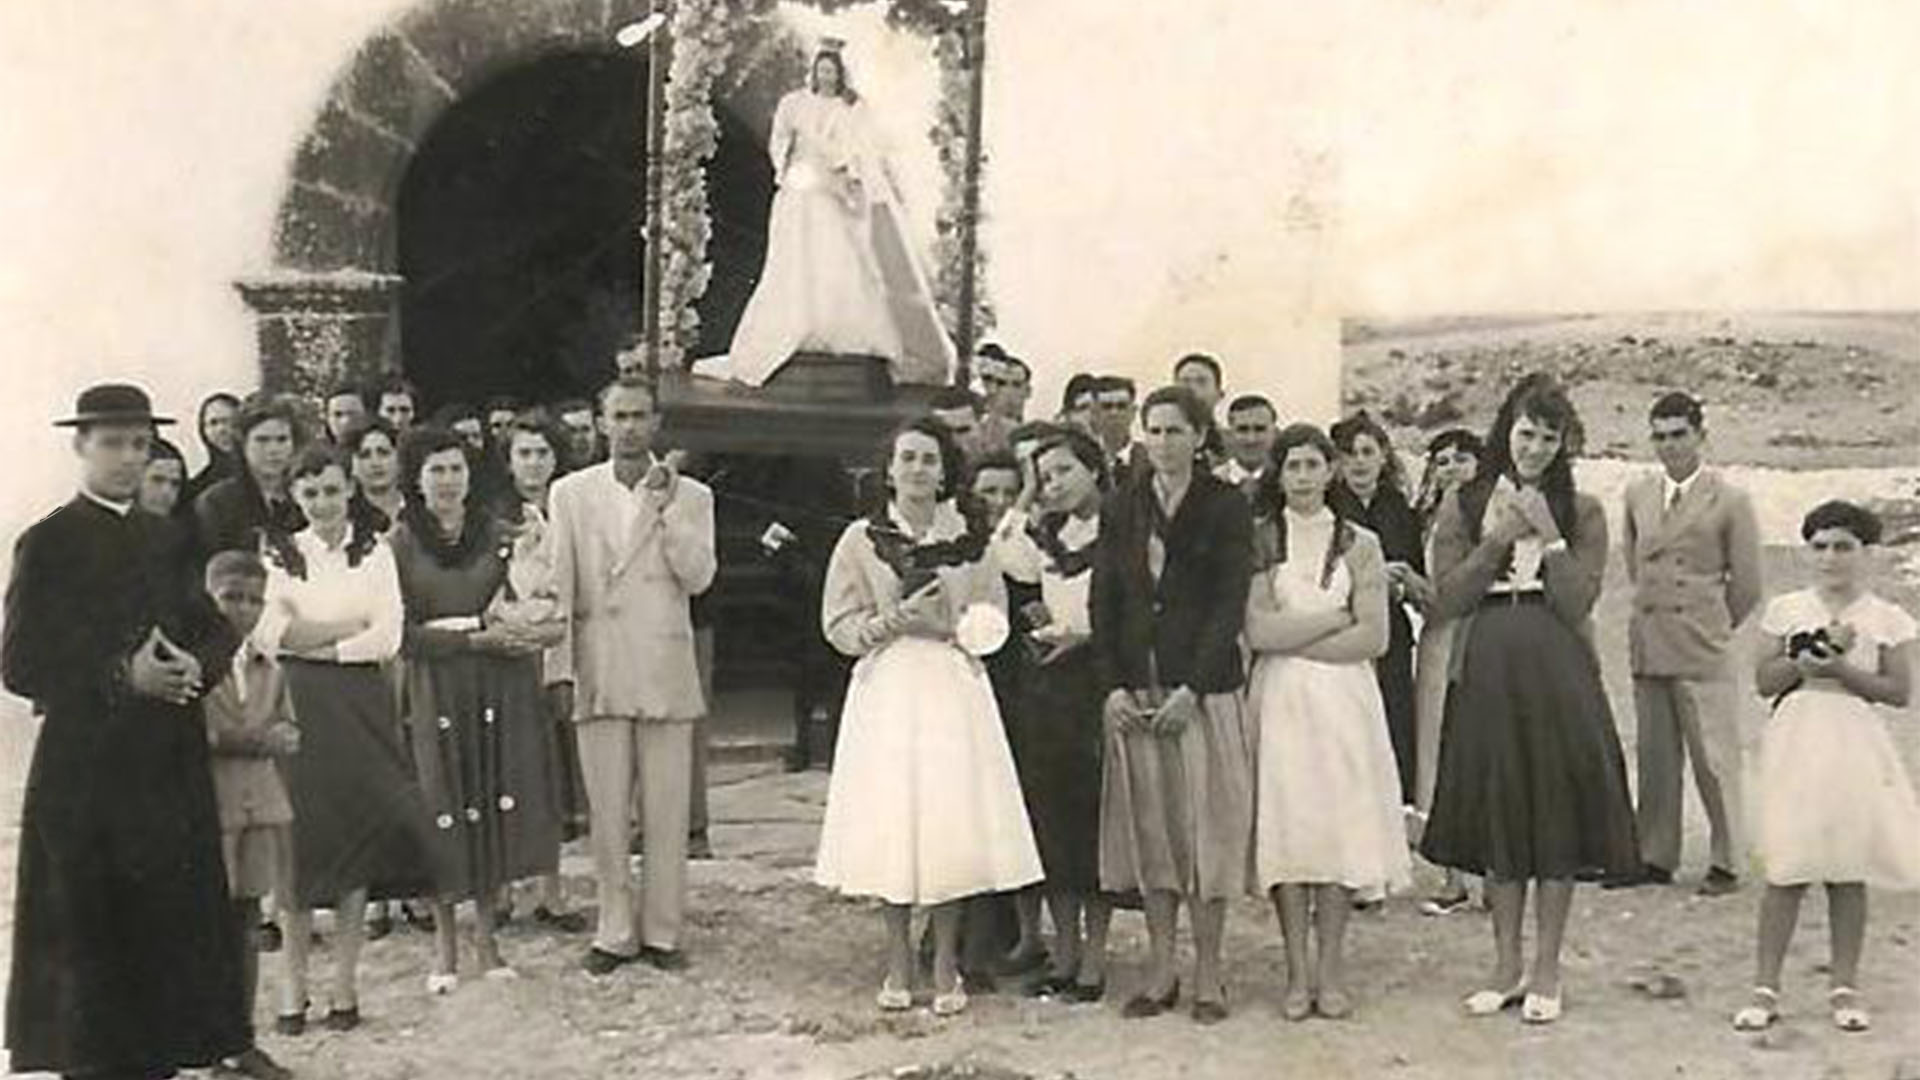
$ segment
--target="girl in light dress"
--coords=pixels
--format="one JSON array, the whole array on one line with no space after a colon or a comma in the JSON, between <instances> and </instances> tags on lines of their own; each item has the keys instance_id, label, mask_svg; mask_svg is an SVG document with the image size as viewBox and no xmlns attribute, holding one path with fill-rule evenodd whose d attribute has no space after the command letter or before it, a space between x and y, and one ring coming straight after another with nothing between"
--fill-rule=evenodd
<instances>
[{"instance_id":1,"label":"girl in light dress","mask_svg":"<svg viewBox=\"0 0 1920 1080\"><path fill-rule=\"evenodd\" d=\"M929 907L935 940L933 1011L943 1017L968 1006L957 966L960 900L983 893L1012 891L1041 881L1041 867L999 711L980 659L1000 647L1008 633L1003 578L987 554L987 531L968 522L953 501L964 471L959 451L944 426L927 417L908 424L891 439L887 473L890 498L884 507L845 529L830 559L822 600L822 631L838 651L857 657L838 735L815 873L817 883L845 894L882 901L888 937L887 973L876 1001L884 1012L912 1008L911 914L915 905Z\"/></svg>"},{"instance_id":2,"label":"girl in light dress","mask_svg":"<svg viewBox=\"0 0 1920 1080\"><path fill-rule=\"evenodd\" d=\"M1279 433L1256 501L1255 572L1248 599L1246 637L1256 656L1248 697L1259 723L1254 852L1257 884L1271 896L1285 941L1288 984L1282 1015L1298 1021L1315 1012L1336 1020L1352 1013L1352 1000L1344 985L1343 944L1346 922L1356 892L1380 893L1409 883L1411 868L1401 816L1397 768L1374 662L1388 647L1388 579L1380 543L1373 533L1336 514L1326 497L1337 453L1329 436L1311 425L1295 424ZM1317 939L1318 964L1309 967L1309 929Z\"/></svg>"},{"instance_id":3,"label":"girl in light dress","mask_svg":"<svg viewBox=\"0 0 1920 1080\"><path fill-rule=\"evenodd\" d=\"M1847 1032L1866 1031L1872 1019L1856 987L1865 934L1868 885L1901 891L1920 887L1920 804L1877 706L1902 709L1910 703L1917 623L1907 612L1866 590L1870 550L1881 539L1882 523L1872 512L1851 503L1830 500L1808 513L1801 528L1812 568L1813 586L1774 598L1765 608L1756 649L1755 690L1774 701L1760 754L1756 850L1767 886L1759 909L1757 977L1750 1004L1734 1016L1736 1029L1760 1031L1779 1017L1781 970L1807 886L1824 883L1828 897L1831 943L1829 1006L1833 1024Z\"/></svg>"}]
</instances>

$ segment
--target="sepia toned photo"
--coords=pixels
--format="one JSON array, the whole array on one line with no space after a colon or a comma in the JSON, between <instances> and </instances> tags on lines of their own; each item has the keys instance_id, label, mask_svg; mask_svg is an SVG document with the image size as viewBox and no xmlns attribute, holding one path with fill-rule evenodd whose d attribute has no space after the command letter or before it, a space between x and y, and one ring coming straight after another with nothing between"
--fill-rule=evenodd
<instances>
[{"instance_id":1,"label":"sepia toned photo","mask_svg":"<svg viewBox=\"0 0 1920 1080\"><path fill-rule=\"evenodd\" d=\"M8 359L0 412L0 963L7 1072L69 1080L714 1077L1147 1080L1166 1077L1920 1077L1920 745L1912 699L1920 610L1920 174L1903 148L1920 112L1920 11L1892 0L1846 6L1369 0L1334 6L1090 0L19 0L0 7L0 332Z\"/></svg>"}]
</instances>

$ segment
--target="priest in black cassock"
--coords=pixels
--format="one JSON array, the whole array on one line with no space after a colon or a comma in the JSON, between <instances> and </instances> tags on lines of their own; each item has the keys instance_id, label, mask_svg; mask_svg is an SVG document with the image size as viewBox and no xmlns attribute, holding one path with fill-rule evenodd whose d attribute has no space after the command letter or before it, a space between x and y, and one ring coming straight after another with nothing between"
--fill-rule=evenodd
<instances>
[{"instance_id":1,"label":"priest in black cassock","mask_svg":"<svg viewBox=\"0 0 1920 1080\"><path fill-rule=\"evenodd\" d=\"M233 932L200 698L228 669L236 642L205 597L192 592L180 568L162 565L154 539L160 520L136 511L133 504L157 423L144 390L107 384L82 393L76 415L58 423L72 428L83 475L80 494L27 530L17 543L0 638L0 668L7 689L32 700L44 716L25 791L6 1035L13 1069L94 1078L169 1078L177 1068L213 1065L247 1051L252 1040L241 988L239 939Z\"/></svg>"}]
</instances>

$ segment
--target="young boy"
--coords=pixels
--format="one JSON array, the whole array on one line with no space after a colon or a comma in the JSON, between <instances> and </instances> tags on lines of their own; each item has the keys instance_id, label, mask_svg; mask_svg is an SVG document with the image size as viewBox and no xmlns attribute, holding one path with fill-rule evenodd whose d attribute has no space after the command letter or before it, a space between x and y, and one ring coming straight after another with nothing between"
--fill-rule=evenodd
<instances>
[{"instance_id":1,"label":"young boy","mask_svg":"<svg viewBox=\"0 0 1920 1080\"><path fill-rule=\"evenodd\" d=\"M204 703L235 931L243 941L244 1000L252 1007L258 984L260 901L264 896L288 897L292 881L291 803L276 761L296 753L300 739L278 663L251 643L251 635L264 609L267 573L258 555L232 549L218 553L208 562L204 585L219 611L243 640L230 671L213 674L217 682ZM215 1075L289 1079L293 1075L254 1045L241 1054L222 1063Z\"/></svg>"}]
</instances>

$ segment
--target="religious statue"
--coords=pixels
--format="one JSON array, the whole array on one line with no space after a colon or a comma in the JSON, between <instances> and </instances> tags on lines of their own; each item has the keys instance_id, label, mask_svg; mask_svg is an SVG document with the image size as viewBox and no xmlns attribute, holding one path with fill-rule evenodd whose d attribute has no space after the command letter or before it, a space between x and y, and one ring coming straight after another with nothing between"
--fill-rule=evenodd
<instances>
[{"instance_id":1,"label":"religious statue","mask_svg":"<svg viewBox=\"0 0 1920 1080\"><path fill-rule=\"evenodd\" d=\"M851 85L839 43L828 40L813 58L807 85L786 95L776 109L769 146L776 180L764 269L732 341L727 371L735 381L760 386L799 351L886 357L895 382L944 385L954 362L955 348L937 315L925 271L908 235L899 187L867 107Z\"/></svg>"}]
</instances>

